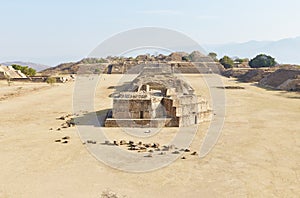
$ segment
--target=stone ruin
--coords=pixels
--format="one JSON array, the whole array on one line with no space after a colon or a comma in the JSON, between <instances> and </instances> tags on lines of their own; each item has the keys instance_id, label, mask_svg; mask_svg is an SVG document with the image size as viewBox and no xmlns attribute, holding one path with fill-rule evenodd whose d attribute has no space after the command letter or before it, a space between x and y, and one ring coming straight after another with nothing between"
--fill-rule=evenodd
<instances>
[{"instance_id":1,"label":"stone ruin","mask_svg":"<svg viewBox=\"0 0 300 198\"><path fill-rule=\"evenodd\" d=\"M27 79L27 76L19 70L14 69L12 66L10 66L0 65L0 79L5 79L9 78L10 79Z\"/></svg>"},{"instance_id":2,"label":"stone ruin","mask_svg":"<svg viewBox=\"0 0 300 198\"><path fill-rule=\"evenodd\" d=\"M196 96L192 87L172 72L172 68L168 66L163 67L158 65L144 68L143 70L131 83L120 86L116 91L113 98L113 109L108 112L105 124L106 127L158 127L184 127L198 124L206 119L210 113L209 105L206 99Z\"/></svg>"}]
</instances>

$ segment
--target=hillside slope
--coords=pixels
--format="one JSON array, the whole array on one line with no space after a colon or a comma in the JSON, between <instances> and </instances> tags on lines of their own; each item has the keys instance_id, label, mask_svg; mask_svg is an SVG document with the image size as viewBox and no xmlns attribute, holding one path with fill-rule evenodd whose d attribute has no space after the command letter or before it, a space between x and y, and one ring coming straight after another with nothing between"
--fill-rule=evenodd
<instances>
[{"instance_id":1,"label":"hillside slope","mask_svg":"<svg viewBox=\"0 0 300 198\"><path fill-rule=\"evenodd\" d=\"M263 53L268 54L274 57L280 63L296 64L300 64L300 58L299 54L300 48L300 36L295 38L289 38L276 41L251 41L243 43L232 43L216 45L205 45L204 47L206 51L211 52L215 52L218 54L219 58L225 55L228 55L232 57L237 56L242 58L246 57L251 58L255 57L258 54Z\"/></svg>"}]
</instances>

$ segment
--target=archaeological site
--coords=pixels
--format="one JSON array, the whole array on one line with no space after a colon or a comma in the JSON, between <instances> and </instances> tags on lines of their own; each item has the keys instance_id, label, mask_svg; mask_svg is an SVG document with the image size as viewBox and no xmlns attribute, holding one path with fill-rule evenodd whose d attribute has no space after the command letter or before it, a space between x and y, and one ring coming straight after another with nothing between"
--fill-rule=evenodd
<instances>
[{"instance_id":1,"label":"archaeological site","mask_svg":"<svg viewBox=\"0 0 300 198\"><path fill-rule=\"evenodd\" d=\"M171 67L167 65L153 64L143 68L142 72L130 83L125 83L117 89L113 97L113 109L108 112L105 123L105 127L184 127L198 124L208 117L210 111L208 103L206 99L194 93L194 89L177 74L174 73Z\"/></svg>"}]
</instances>

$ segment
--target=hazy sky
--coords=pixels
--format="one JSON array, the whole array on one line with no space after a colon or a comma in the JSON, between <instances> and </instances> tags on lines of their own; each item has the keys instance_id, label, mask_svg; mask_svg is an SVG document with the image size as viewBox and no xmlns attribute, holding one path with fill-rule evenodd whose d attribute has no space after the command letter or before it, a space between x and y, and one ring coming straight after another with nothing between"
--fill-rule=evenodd
<instances>
[{"instance_id":1,"label":"hazy sky","mask_svg":"<svg viewBox=\"0 0 300 198\"><path fill-rule=\"evenodd\" d=\"M163 27L179 31L191 37L201 44L237 42L243 42L251 40L278 40L283 38L300 36L300 0L251 0L247 1L235 0L153 0L149 1L141 0L108 0L104 1L88 0L84 1L58 0L45 1L41 0L0 0L0 23L1 27L0 48L0 62L15 60L39 62L52 65L67 61L75 61L87 55L102 41L119 32L135 28L148 26Z\"/></svg>"}]
</instances>

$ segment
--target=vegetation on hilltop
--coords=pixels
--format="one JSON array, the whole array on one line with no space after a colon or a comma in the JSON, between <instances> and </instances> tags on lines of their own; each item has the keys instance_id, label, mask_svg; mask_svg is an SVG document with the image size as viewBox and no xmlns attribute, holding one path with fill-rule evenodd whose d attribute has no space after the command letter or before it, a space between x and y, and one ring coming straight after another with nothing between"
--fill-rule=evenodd
<instances>
[{"instance_id":1,"label":"vegetation on hilltop","mask_svg":"<svg viewBox=\"0 0 300 198\"><path fill-rule=\"evenodd\" d=\"M249 59L247 58L241 58L237 57L233 58L226 55L224 56L219 60L217 59L217 55L215 52L211 52L207 55L224 66L225 69L228 69L236 67L249 67L253 68L268 67L272 67L277 65L277 63L274 58L268 55L262 54L260 54L255 57L249 61Z\"/></svg>"},{"instance_id":2,"label":"vegetation on hilltop","mask_svg":"<svg viewBox=\"0 0 300 198\"><path fill-rule=\"evenodd\" d=\"M230 57L226 56L225 56L218 61L223 65L225 69L232 68L234 66L234 62Z\"/></svg>"},{"instance_id":3,"label":"vegetation on hilltop","mask_svg":"<svg viewBox=\"0 0 300 198\"><path fill-rule=\"evenodd\" d=\"M249 65L251 68L268 67L272 67L276 65L277 64L275 60L276 59L272 57L264 54L260 54L258 55L254 58L250 60Z\"/></svg>"},{"instance_id":4,"label":"vegetation on hilltop","mask_svg":"<svg viewBox=\"0 0 300 198\"><path fill-rule=\"evenodd\" d=\"M219 59L217 57L218 55L214 52L210 52L207 56L198 51L193 51L192 53L178 52L174 52L168 55L160 54L156 55L144 54L133 57L111 56L104 58L85 58L79 61L70 63L64 63L59 65L55 67L49 68L43 71L43 75L64 74L76 74L80 66L85 65L90 72L97 74L103 72L107 72L109 67L113 67L118 69L119 72L124 65L128 68L141 62L152 62L150 61L159 62L214 62L218 64L220 63L220 69L243 68L248 68L253 67L253 68L273 66L277 64L273 57L262 54L258 55L249 62L249 58L230 57L226 55Z\"/></svg>"},{"instance_id":5,"label":"vegetation on hilltop","mask_svg":"<svg viewBox=\"0 0 300 198\"><path fill-rule=\"evenodd\" d=\"M213 52L211 52L207 55L210 57L215 61L218 62L217 55L217 53Z\"/></svg>"},{"instance_id":6,"label":"vegetation on hilltop","mask_svg":"<svg viewBox=\"0 0 300 198\"><path fill-rule=\"evenodd\" d=\"M85 58L76 63L81 64L92 64L103 63L107 63L108 61L107 59L101 58Z\"/></svg>"}]
</instances>

